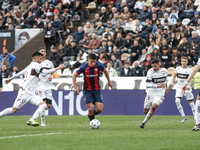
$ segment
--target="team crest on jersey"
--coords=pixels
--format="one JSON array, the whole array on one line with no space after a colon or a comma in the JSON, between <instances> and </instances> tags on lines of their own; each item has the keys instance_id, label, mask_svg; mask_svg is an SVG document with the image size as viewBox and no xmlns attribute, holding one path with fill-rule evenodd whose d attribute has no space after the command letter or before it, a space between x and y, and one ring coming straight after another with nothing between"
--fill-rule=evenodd
<instances>
[{"instance_id":1,"label":"team crest on jersey","mask_svg":"<svg viewBox=\"0 0 200 150\"><path fill-rule=\"evenodd\" d=\"M96 67L95 71L99 70L97 69Z\"/></svg>"}]
</instances>

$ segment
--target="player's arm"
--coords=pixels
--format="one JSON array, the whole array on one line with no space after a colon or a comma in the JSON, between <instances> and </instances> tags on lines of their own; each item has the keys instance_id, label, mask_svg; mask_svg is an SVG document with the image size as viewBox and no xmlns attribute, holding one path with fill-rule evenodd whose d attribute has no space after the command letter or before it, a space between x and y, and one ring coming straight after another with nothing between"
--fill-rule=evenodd
<instances>
[{"instance_id":1,"label":"player's arm","mask_svg":"<svg viewBox=\"0 0 200 150\"><path fill-rule=\"evenodd\" d=\"M172 77L171 86L172 88L174 86L174 82L177 75L175 73Z\"/></svg>"},{"instance_id":2,"label":"player's arm","mask_svg":"<svg viewBox=\"0 0 200 150\"><path fill-rule=\"evenodd\" d=\"M193 78L196 73L197 73L200 68L200 65L196 65L195 67L187 79L187 82L186 80L182 88L183 93L184 93L188 84Z\"/></svg>"},{"instance_id":3,"label":"player's arm","mask_svg":"<svg viewBox=\"0 0 200 150\"><path fill-rule=\"evenodd\" d=\"M65 67L65 65L64 64L60 64L62 65L58 65L60 66L52 69L49 69L49 70L42 68L40 68L40 71L38 72L46 74L51 74L58 70L66 68Z\"/></svg>"},{"instance_id":4,"label":"player's arm","mask_svg":"<svg viewBox=\"0 0 200 150\"><path fill-rule=\"evenodd\" d=\"M6 80L5 81L6 85L7 84L12 80L21 76L21 75L25 75L25 74L27 71L28 67L27 67L21 71L14 76Z\"/></svg>"},{"instance_id":5,"label":"player's arm","mask_svg":"<svg viewBox=\"0 0 200 150\"><path fill-rule=\"evenodd\" d=\"M105 76L106 77L108 82L108 87L109 85L112 89L112 84L109 77L109 76L108 72L105 68L103 72Z\"/></svg>"},{"instance_id":6,"label":"player's arm","mask_svg":"<svg viewBox=\"0 0 200 150\"><path fill-rule=\"evenodd\" d=\"M74 91L76 95L79 95L79 90L76 83L76 78L79 74L76 72L72 75L72 79L74 87Z\"/></svg>"}]
</instances>

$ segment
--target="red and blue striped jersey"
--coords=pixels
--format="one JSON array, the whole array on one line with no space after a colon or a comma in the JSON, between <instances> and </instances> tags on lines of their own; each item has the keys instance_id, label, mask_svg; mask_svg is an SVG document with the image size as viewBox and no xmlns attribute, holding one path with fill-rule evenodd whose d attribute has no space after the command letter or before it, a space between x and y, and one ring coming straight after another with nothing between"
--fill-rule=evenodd
<instances>
[{"instance_id":1,"label":"red and blue striped jersey","mask_svg":"<svg viewBox=\"0 0 200 150\"><path fill-rule=\"evenodd\" d=\"M89 62L87 62L83 63L80 67L79 70L76 71L76 72L79 76L82 72L84 76L84 90L100 90L99 80L100 74L100 72L105 70L105 68L100 62L96 62L95 66L94 67L90 67L89 64Z\"/></svg>"}]
</instances>

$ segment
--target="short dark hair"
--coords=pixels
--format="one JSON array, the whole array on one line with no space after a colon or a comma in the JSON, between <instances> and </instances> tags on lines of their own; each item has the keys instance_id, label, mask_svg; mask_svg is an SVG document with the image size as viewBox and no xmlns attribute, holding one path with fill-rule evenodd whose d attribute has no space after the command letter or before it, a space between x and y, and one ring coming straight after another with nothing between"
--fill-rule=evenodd
<instances>
[{"instance_id":1,"label":"short dark hair","mask_svg":"<svg viewBox=\"0 0 200 150\"><path fill-rule=\"evenodd\" d=\"M157 59L153 59L151 62L151 64L156 64L154 63L158 64L160 61Z\"/></svg>"},{"instance_id":2,"label":"short dark hair","mask_svg":"<svg viewBox=\"0 0 200 150\"><path fill-rule=\"evenodd\" d=\"M89 54L88 58L94 60L98 59L97 58L96 54Z\"/></svg>"},{"instance_id":3,"label":"short dark hair","mask_svg":"<svg viewBox=\"0 0 200 150\"><path fill-rule=\"evenodd\" d=\"M37 50L40 51L41 49L45 49L46 51L46 48L45 47L41 47Z\"/></svg>"},{"instance_id":4,"label":"short dark hair","mask_svg":"<svg viewBox=\"0 0 200 150\"><path fill-rule=\"evenodd\" d=\"M43 56L43 54L38 51L36 51L32 53L32 58L36 56Z\"/></svg>"}]
</instances>

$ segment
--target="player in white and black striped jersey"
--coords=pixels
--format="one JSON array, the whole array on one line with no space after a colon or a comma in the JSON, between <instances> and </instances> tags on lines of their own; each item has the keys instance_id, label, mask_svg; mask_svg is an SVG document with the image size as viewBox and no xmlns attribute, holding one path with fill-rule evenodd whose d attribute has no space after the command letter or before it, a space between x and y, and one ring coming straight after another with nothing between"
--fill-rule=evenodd
<instances>
[{"instance_id":1,"label":"player in white and black striped jersey","mask_svg":"<svg viewBox=\"0 0 200 150\"><path fill-rule=\"evenodd\" d=\"M167 69L163 68L160 68L160 62L158 59L154 59L151 63L152 67L147 73L146 88L147 95L146 96L144 104L144 113L147 114L145 118L140 126L140 128L144 128L144 126L149 120L153 115L157 107L161 105L164 99L165 91L166 90L168 95L170 93L167 87L167 76L168 74Z\"/></svg>"},{"instance_id":2,"label":"player in white and black striped jersey","mask_svg":"<svg viewBox=\"0 0 200 150\"><path fill-rule=\"evenodd\" d=\"M182 57L181 58L181 66L180 66L175 69L175 73L173 77L172 76L171 87L175 86L174 85L174 83L176 76L177 78L177 85L175 98L175 102L180 113L182 117L182 119L181 123L183 123L187 120L187 116L186 118L181 102L180 102L183 96L181 92L182 90L181 88L183 87L184 83L185 82L192 71L187 65L188 63L188 58L184 56ZM185 97L188 101L190 105L194 116L194 121L195 119L195 112L194 99L194 95L193 95L191 86L193 81L191 80L187 89L184 94Z\"/></svg>"}]
</instances>

